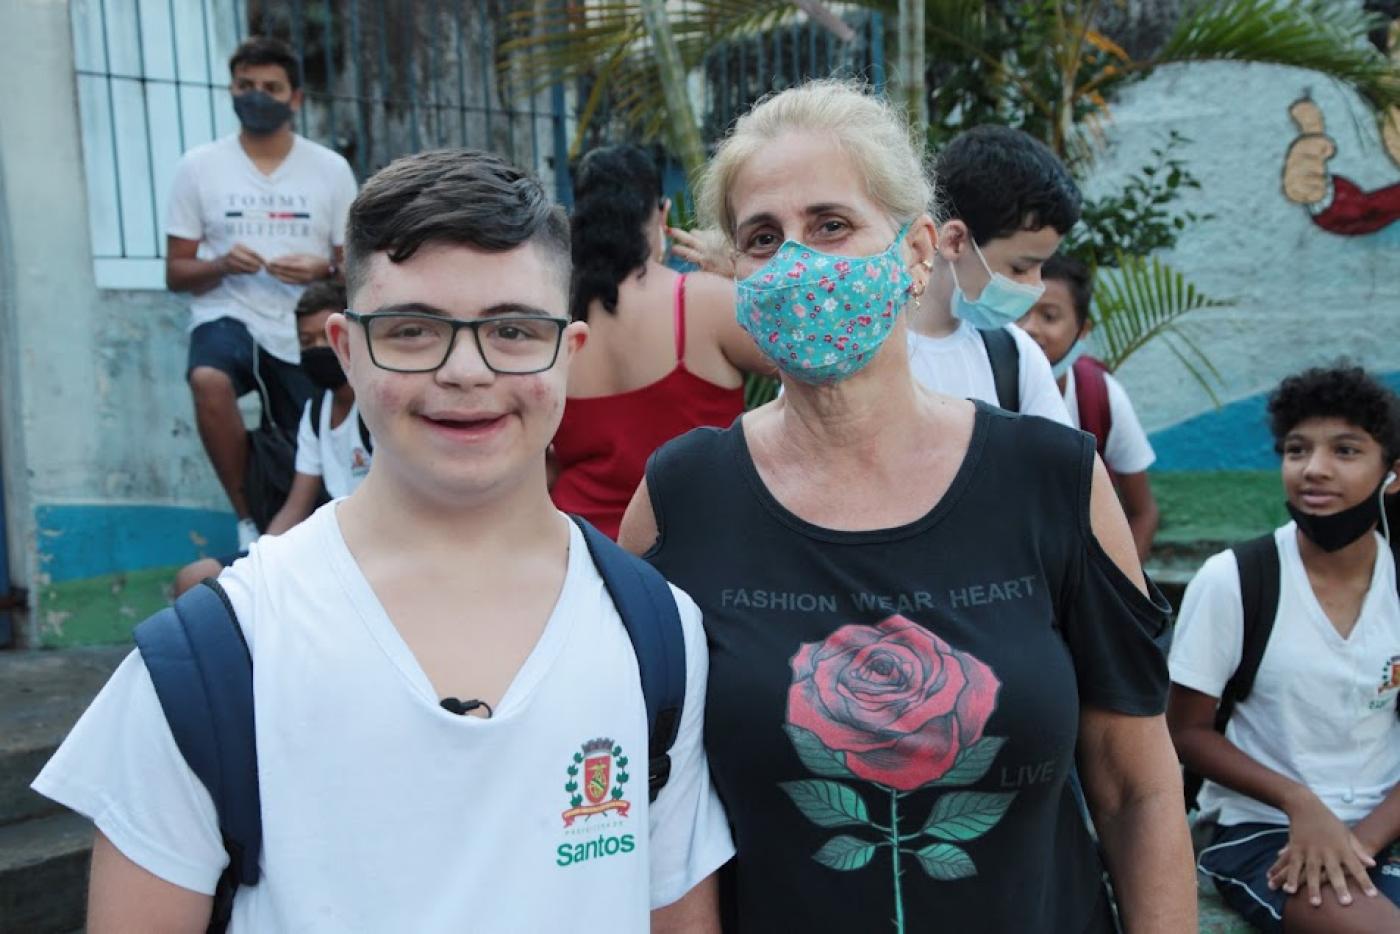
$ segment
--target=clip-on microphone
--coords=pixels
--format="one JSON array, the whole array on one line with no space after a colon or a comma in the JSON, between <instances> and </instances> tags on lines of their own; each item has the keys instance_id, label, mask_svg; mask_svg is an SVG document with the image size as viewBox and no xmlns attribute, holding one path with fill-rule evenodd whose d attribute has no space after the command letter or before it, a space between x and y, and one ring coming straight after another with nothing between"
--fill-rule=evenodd
<instances>
[{"instance_id":1,"label":"clip-on microphone","mask_svg":"<svg viewBox=\"0 0 1400 934\"><path fill-rule=\"evenodd\" d=\"M460 716L464 716L479 708L485 708L487 712L486 718L490 718L493 714L492 706L479 699L471 699L464 701L454 697L447 697L440 700L440 706L449 712Z\"/></svg>"}]
</instances>

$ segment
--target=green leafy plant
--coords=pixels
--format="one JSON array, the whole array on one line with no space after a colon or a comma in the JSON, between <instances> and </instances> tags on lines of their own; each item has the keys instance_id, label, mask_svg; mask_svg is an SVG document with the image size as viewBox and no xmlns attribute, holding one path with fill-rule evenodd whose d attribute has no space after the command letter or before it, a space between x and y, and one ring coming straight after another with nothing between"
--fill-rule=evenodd
<instances>
[{"instance_id":1,"label":"green leafy plant","mask_svg":"<svg viewBox=\"0 0 1400 934\"><path fill-rule=\"evenodd\" d=\"M1220 401L1211 385L1222 381L1221 374L1195 342L1178 327L1182 316L1199 309L1226 307L1234 302L1206 297L1180 273L1157 259L1118 253L1113 266L1098 269L1094 303L1095 332L1103 361L1111 371L1150 341L1161 340L1218 405Z\"/></svg>"}]
</instances>

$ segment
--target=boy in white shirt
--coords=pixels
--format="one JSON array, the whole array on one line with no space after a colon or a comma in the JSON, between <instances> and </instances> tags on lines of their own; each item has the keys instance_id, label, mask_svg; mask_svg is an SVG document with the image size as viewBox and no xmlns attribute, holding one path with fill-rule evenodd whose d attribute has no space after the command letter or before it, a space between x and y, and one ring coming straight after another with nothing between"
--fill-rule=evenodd
<instances>
[{"instance_id":1,"label":"boy in white shirt","mask_svg":"<svg viewBox=\"0 0 1400 934\"><path fill-rule=\"evenodd\" d=\"M354 394L326 334L326 324L331 315L344 311L347 303L343 284L330 280L310 284L299 299L295 310L302 368L310 382L322 392L306 402L297 434L294 474L286 500L268 524L266 534L281 534L309 517L326 498L337 499L350 495L368 473L373 444L355 405ZM176 575L173 593L177 597L247 554L246 549L226 556L203 558L186 565Z\"/></svg>"},{"instance_id":2,"label":"boy in white shirt","mask_svg":"<svg viewBox=\"0 0 1400 934\"><path fill-rule=\"evenodd\" d=\"M1400 931L1400 718L1400 599L1397 595L1395 554L1377 531L1383 494L1400 491L1400 399L1358 367L1310 370L1285 380L1269 400L1271 426L1282 461L1282 479L1292 520L1263 542L1265 556L1277 555L1276 611L1251 690L1236 703L1222 735L1215 730L1216 711L1245 655L1245 605L1254 606L1265 576L1255 571L1245 592L1238 565L1254 563L1227 551L1209 559L1185 593L1169 661L1172 683L1167 719L1183 765L1206 779L1200 798L1202 817L1216 824L1211 842L1200 854L1200 868L1214 879L1223 898L1259 930L1337 934Z\"/></svg>"},{"instance_id":3,"label":"boy in white shirt","mask_svg":"<svg viewBox=\"0 0 1400 934\"><path fill-rule=\"evenodd\" d=\"M1095 435L1097 449L1112 477L1142 560L1148 556L1159 521L1159 512L1146 471L1156 458L1126 391L1100 362L1087 354L1087 339L1094 326L1089 314L1093 287L1092 273L1082 261L1058 253L1045 262L1041 273L1045 292L1018 324L1044 352L1067 408L1071 426Z\"/></svg>"},{"instance_id":4,"label":"boy in white shirt","mask_svg":"<svg viewBox=\"0 0 1400 934\"><path fill-rule=\"evenodd\" d=\"M1069 417L1044 355L1027 335L1014 325L1042 294L1041 268L1080 217L1081 195L1067 169L1047 147L1024 132L1000 126L979 126L958 135L938 154L933 171L949 217L939 230L937 257L920 307L911 315L908 342L912 371L921 384L940 393L1014 407L997 389L998 359L1014 366L1015 410L1069 424Z\"/></svg>"},{"instance_id":5,"label":"boy in white shirt","mask_svg":"<svg viewBox=\"0 0 1400 934\"><path fill-rule=\"evenodd\" d=\"M562 415L570 359L587 337L587 326L567 318L568 222L537 181L492 154L450 149L401 159L371 178L351 208L347 236L348 312L332 316L327 331L376 443L370 473L355 492L281 536L267 536L221 577L252 656L262 834L261 882L236 889L231 931L549 931L603 917L610 931L718 931L713 871L734 853L701 746L707 661L699 611L673 587L684 627L687 688L668 781L651 804L647 794L648 726L635 653L578 528L552 506L545 483L545 451ZM226 856L211 798L176 748L140 654L128 658L35 782L35 789L90 816L97 823L89 909L91 930L203 931Z\"/></svg>"}]
</instances>

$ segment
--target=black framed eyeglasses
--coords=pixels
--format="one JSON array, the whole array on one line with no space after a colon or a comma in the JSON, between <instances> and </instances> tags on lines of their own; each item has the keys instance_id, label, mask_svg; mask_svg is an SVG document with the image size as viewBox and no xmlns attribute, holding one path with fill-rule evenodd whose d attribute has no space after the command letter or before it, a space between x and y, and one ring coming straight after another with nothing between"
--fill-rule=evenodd
<instances>
[{"instance_id":1,"label":"black framed eyeglasses","mask_svg":"<svg viewBox=\"0 0 1400 934\"><path fill-rule=\"evenodd\" d=\"M549 370L556 362L564 328L570 323L568 318L539 315L505 315L471 319L460 319L407 312L375 312L362 314L346 309L346 318L364 327L370 359L381 369L404 373L433 372L443 366L451 354L458 332L463 329L470 330L483 361L490 370L500 375L527 375Z\"/></svg>"}]
</instances>

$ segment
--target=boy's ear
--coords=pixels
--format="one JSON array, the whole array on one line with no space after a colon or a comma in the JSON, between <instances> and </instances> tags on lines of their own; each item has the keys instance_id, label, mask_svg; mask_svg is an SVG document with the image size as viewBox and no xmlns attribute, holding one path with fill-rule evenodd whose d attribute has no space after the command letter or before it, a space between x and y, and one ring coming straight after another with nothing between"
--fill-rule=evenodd
<instances>
[{"instance_id":1,"label":"boy's ear","mask_svg":"<svg viewBox=\"0 0 1400 934\"><path fill-rule=\"evenodd\" d=\"M1385 495L1392 495L1400 492L1400 459L1398 459L1391 464L1388 472L1387 479L1383 482Z\"/></svg>"},{"instance_id":2,"label":"boy's ear","mask_svg":"<svg viewBox=\"0 0 1400 934\"><path fill-rule=\"evenodd\" d=\"M946 261L951 263L959 259L969 248L970 232L965 222L958 219L946 221L941 229L937 231L936 244L937 253Z\"/></svg>"},{"instance_id":3,"label":"boy's ear","mask_svg":"<svg viewBox=\"0 0 1400 934\"><path fill-rule=\"evenodd\" d=\"M573 321L565 329L563 335L563 342L567 353L570 358L585 345L589 334L589 327L587 323L582 321Z\"/></svg>"},{"instance_id":4,"label":"boy's ear","mask_svg":"<svg viewBox=\"0 0 1400 934\"><path fill-rule=\"evenodd\" d=\"M1086 317L1084 324L1081 326L1078 337L1081 339L1088 337L1095 327L1095 323L1091 317Z\"/></svg>"},{"instance_id":5,"label":"boy's ear","mask_svg":"<svg viewBox=\"0 0 1400 934\"><path fill-rule=\"evenodd\" d=\"M348 375L350 371L350 340L349 333L350 323L343 313L337 312L327 318L325 328L328 341L335 352L342 368Z\"/></svg>"}]
</instances>

